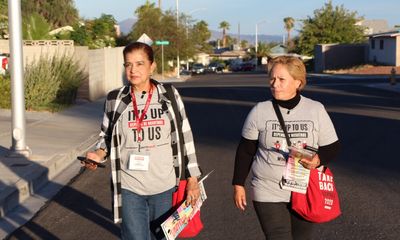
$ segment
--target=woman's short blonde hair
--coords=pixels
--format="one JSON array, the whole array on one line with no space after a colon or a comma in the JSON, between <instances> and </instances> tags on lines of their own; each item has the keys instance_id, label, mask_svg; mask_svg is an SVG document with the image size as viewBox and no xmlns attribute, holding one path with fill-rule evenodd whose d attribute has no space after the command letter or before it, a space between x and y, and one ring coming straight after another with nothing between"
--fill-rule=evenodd
<instances>
[{"instance_id":1,"label":"woman's short blonde hair","mask_svg":"<svg viewBox=\"0 0 400 240\"><path fill-rule=\"evenodd\" d=\"M307 82L306 79L306 69L304 64L301 59L297 57L289 56L279 56L269 61L268 66L268 72L269 76L270 76L272 69L278 64L285 65L289 73L294 79L299 80L300 80L301 84L299 88L298 87L298 91L302 90L305 86Z\"/></svg>"}]
</instances>

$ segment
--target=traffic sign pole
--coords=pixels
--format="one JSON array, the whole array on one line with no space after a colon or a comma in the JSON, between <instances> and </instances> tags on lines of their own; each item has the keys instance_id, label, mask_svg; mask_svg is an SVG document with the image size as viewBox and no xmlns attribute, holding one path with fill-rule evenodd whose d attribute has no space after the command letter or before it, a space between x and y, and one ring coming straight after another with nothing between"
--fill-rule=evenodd
<instances>
[{"instance_id":1,"label":"traffic sign pole","mask_svg":"<svg viewBox=\"0 0 400 240\"><path fill-rule=\"evenodd\" d=\"M162 79L164 79L164 45L161 45L162 51Z\"/></svg>"},{"instance_id":2,"label":"traffic sign pole","mask_svg":"<svg viewBox=\"0 0 400 240\"><path fill-rule=\"evenodd\" d=\"M164 45L169 45L169 41L163 40L158 40L157 42L156 40L156 45L161 45L162 55L162 79L164 79Z\"/></svg>"}]
</instances>

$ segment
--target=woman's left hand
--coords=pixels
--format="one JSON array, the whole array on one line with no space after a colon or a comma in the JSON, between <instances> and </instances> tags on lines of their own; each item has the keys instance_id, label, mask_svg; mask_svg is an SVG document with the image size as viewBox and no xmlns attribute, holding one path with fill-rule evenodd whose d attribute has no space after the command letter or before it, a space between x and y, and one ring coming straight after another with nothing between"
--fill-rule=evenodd
<instances>
[{"instance_id":1,"label":"woman's left hand","mask_svg":"<svg viewBox=\"0 0 400 240\"><path fill-rule=\"evenodd\" d=\"M320 160L318 154L315 154L313 158L311 160L305 159L304 158L299 161L302 166L310 170L313 169L315 169L319 167L320 165Z\"/></svg>"},{"instance_id":2,"label":"woman's left hand","mask_svg":"<svg viewBox=\"0 0 400 240\"><path fill-rule=\"evenodd\" d=\"M198 181L197 177L190 177L187 179L186 194L186 201L187 205L190 204L191 204L193 208L195 204L200 195L200 190L198 185Z\"/></svg>"}]
</instances>

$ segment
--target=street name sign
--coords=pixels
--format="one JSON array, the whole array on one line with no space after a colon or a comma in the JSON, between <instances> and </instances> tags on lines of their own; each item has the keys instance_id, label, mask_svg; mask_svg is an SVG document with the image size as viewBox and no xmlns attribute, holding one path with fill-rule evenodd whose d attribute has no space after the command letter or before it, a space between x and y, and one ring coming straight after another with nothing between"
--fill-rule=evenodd
<instances>
[{"instance_id":1,"label":"street name sign","mask_svg":"<svg viewBox=\"0 0 400 240\"><path fill-rule=\"evenodd\" d=\"M156 45L169 45L169 41L161 40L157 41L156 40Z\"/></svg>"}]
</instances>

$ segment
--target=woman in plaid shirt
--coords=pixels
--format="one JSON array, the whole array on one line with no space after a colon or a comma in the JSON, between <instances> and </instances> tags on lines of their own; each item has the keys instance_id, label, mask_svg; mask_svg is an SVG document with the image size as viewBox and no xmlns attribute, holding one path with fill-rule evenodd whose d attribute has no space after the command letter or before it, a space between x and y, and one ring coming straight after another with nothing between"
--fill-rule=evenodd
<instances>
[{"instance_id":1,"label":"woman in plaid shirt","mask_svg":"<svg viewBox=\"0 0 400 240\"><path fill-rule=\"evenodd\" d=\"M151 78L152 73L156 67L152 48L146 44L139 42L135 42L126 46L123 50L125 74L129 83L121 88L109 92L107 96L102 126L99 140L94 151L87 153L86 157L102 163L106 158L110 159L112 171L113 203L114 222L121 223L121 233L122 239L164 239L160 225L168 216L167 212L171 209L172 194L175 190L180 178L182 167L185 167L185 176L188 181L186 190L188 202L195 203L199 196L197 178L201 173L197 162L191 129L186 114L182 100L177 90L172 86L182 121L179 125L176 121L175 114L166 93L164 86ZM180 141L176 126L182 126L183 144L178 144ZM96 164L85 164L89 169L96 169Z\"/></svg>"}]
</instances>

